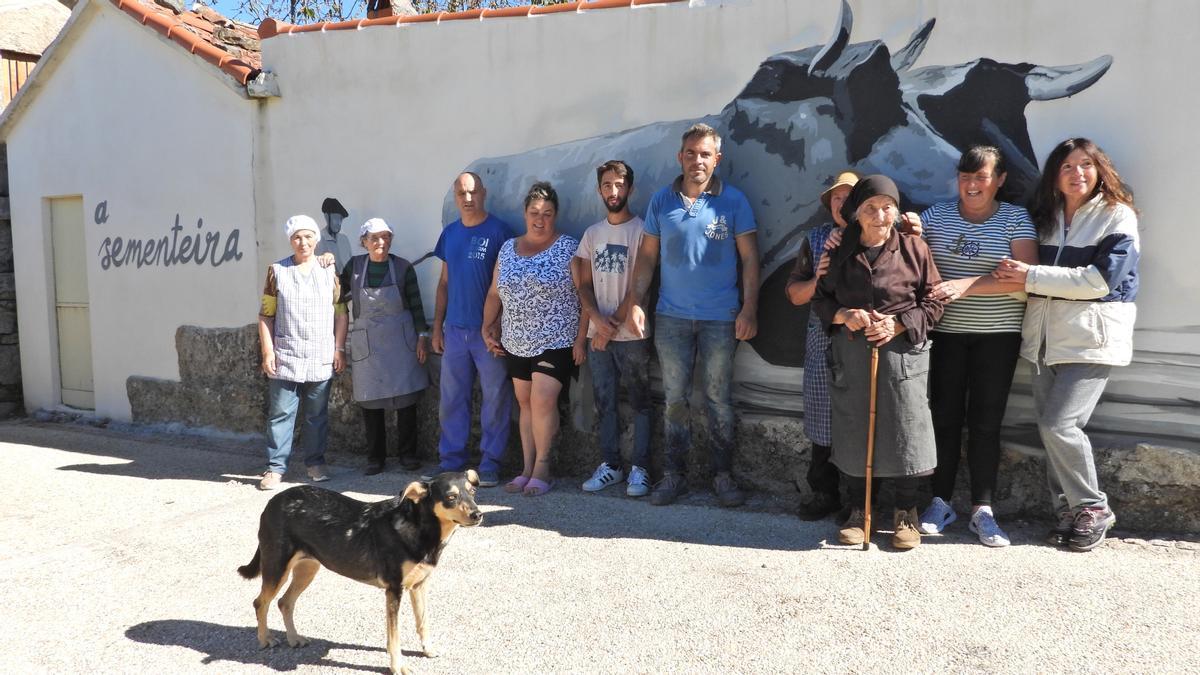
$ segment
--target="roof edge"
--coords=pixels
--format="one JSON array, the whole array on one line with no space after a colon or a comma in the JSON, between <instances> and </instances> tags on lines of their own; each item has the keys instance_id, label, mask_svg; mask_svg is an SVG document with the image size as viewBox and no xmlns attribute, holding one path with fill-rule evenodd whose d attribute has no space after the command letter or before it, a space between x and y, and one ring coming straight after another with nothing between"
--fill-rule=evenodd
<instances>
[{"instance_id":1,"label":"roof edge","mask_svg":"<svg viewBox=\"0 0 1200 675\"><path fill-rule=\"evenodd\" d=\"M116 7L144 25L152 28L161 35L174 42L233 77L243 87L261 71L243 60L234 57L228 53L210 44L159 13L148 10L137 0L108 0Z\"/></svg>"},{"instance_id":2,"label":"roof edge","mask_svg":"<svg viewBox=\"0 0 1200 675\"><path fill-rule=\"evenodd\" d=\"M444 12L433 14L394 16L337 22L323 22L298 26L267 17L257 29L260 40L270 39L278 35L341 30L356 30L376 26L396 26L412 24L440 24L447 21L483 20L497 18L528 17L569 12L584 13L599 10L673 4L690 0L576 0L567 3L545 6L529 5L496 9L477 9L450 13Z\"/></svg>"}]
</instances>

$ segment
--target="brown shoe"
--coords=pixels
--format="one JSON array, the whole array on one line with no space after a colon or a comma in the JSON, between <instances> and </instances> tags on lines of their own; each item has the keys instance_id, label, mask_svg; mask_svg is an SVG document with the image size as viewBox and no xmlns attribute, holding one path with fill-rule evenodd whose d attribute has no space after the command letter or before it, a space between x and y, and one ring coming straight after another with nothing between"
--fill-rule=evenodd
<instances>
[{"instance_id":1,"label":"brown shoe","mask_svg":"<svg viewBox=\"0 0 1200 675\"><path fill-rule=\"evenodd\" d=\"M842 525L838 533L838 540L841 544L848 545L861 545L865 539L865 518L864 511L860 508L855 508L851 512L848 518Z\"/></svg>"},{"instance_id":2,"label":"brown shoe","mask_svg":"<svg viewBox=\"0 0 1200 675\"><path fill-rule=\"evenodd\" d=\"M892 540L893 547L900 550L910 550L920 545L921 535L917 528L918 520L917 510L913 508L906 511L898 509L894 511L894 534Z\"/></svg>"},{"instance_id":3,"label":"brown shoe","mask_svg":"<svg viewBox=\"0 0 1200 675\"><path fill-rule=\"evenodd\" d=\"M262 476L257 488L263 491L272 491L278 488L282 480L282 475L271 471L267 471Z\"/></svg>"},{"instance_id":4,"label":"brown shoe","mask_svg":"<svg viewBox=\"0 0 1200 675\"><path fill-rule=\"evenodd\" d=\"M738 488L737 484L729 473L724 472L716 474L714 481L714 489L720 505L727 508L736 507L743 505L746 499L745 493Z\"/></svg>"}]
</instances>

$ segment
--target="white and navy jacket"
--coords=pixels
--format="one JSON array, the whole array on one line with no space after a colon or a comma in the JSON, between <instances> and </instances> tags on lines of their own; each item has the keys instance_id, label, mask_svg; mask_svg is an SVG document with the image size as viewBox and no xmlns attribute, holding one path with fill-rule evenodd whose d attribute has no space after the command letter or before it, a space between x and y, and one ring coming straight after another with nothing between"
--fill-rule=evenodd
<instances>
[{"instance_id":1,"label":"white and navy jacket","mask_svg":"<svg viewBox=\"0 0 1200 675\"><path fill-rule=\"evenodd\" d=\"M1039 241L1039 265L1029 268L1025 290L1030 294L1023 323L1021 356L1036 364L1044 346L1044 363L1048 365L1067 363L1090 363L1124 366L1130 362L1132 355L1132 339L1136 313L1135 297L1138 289L1139 244L1136 212L1124 205L1109 206L1099 194L1078 209L1068 231L1064 226L1062 214L1058 214L1056 230Z\"/></svg>"}]
</instances>

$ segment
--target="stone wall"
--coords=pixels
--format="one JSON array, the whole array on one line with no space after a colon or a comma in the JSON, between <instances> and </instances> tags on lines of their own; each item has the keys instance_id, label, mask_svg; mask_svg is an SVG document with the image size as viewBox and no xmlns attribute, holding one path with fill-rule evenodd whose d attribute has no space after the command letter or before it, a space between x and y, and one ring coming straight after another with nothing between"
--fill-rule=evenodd
<instances>
[{"instance_id":1,"label":"stone wall","mask_svg":"<svg viewBox=\"0 0 1200 675\"><path fill-rule=\"evenodd\" d=\"M174 422L246 433L262 433L264 426L266 379L261 373L256 325L233 329L207 329L183 325L176 333L181 381L171 381L136 376L128 378L127 387L134 422ZM1200 455L1193 451L1142 444L1096 448L1097 470L1123 528L1167 532L1200 533ZM764 493L794 498L797 485L807 491L804 477L811 453L799 418L765 417L739 410L738 449L735 465L738 479ZM1042 449L1012 439L1005 444L994 508L999 515L1044 518L1048 515ZM563 423L554 452L554 474L571 481L587 477L600 460L585 376L573 386L571 400L561 406ZM365 452L360 414L352 402L349 372L335 378L330 411L330 450L360 455ZM437 460L437 356L429 365L434 384L420 402L418 444L422 457L430 466ZM695 446L689 459L691 485L705 489L710 481L701 407L694 406ZM520 441L514 424L506 457L506 477L521 468ZM955 500L962 505L969 504L965 461ZM658 474L662 443L660 423L655 419L654 474ZM628 458L633 431L626 426L622 439L622 450ZM476 427L469 445L477 452L479 431ZM889 504L886 483L880 503ZM477 389L473 409L477 416L479 397Z\"/></svg>"},{"instance_id":2,"label":"stone wall","mask_svg":"<svg viewBox=\"0 0 1200 675\"><path fill-rule=\"evenodd\" d=\"M0 143L0 418L6 418L23 413L20 358L18 338L16 300L13 259L12 230L9 203L8 172L6 148Z\"/></svg>"}]
</instances>

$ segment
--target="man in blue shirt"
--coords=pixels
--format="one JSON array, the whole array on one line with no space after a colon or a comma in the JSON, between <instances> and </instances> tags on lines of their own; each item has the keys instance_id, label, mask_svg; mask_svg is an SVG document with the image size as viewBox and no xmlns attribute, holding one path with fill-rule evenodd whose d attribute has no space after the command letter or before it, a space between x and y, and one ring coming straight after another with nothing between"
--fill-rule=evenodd
<instances>
[{"instance_id":1,"label":"man in blue shirt","mask_svg":"<svg viewBox=\"0 0 1200 675\"><path fill-rule=\"evenodd\" d=\"M734 440L734 414L731 399L733 360L737 340L750 340L756 333L760 266L756 238L756 223L747 199L738 189L724 183L713 173L720 161L721 138L711 126L696 123L684 133L678 158L683 174L652 196L645 220L645 230L626 301L614 316L614 321L628 321L637 336L645 335L644 301L656 266L661 262L661 286L654 331L666 398L665 423L667 460L663 477L651 495L652 504L670 504L687 491L686 459L690 444L690 398L693 371L697 362L702 365L708 413L712 467L715 472L714 489L722 506L740 506L746 499L731 475Z\"/></svg>"},{"instance_id":2,"label":"man in blue shirt","mask_svg":"<svg viewBox=\"0 0 1200 675\"><path fill-rule=\"evenodd\" d=\"M514 234L507 224L485 210L486 191L478 174L467 172L458 176L453 186L455 201L461 218L445 226L433 253L443 261L437 292L431 339L433 351L442 354L440 377L440 426L439 457L440 471L465 471L468 456L466 446L470 433L471 396L477 373L482 391L480 485L487 487L498 485L500 464L509 436L513 395L504 360L489 353L481 335L484 300L490 286L500 246Z\"/></svg>"}]
</instances>

